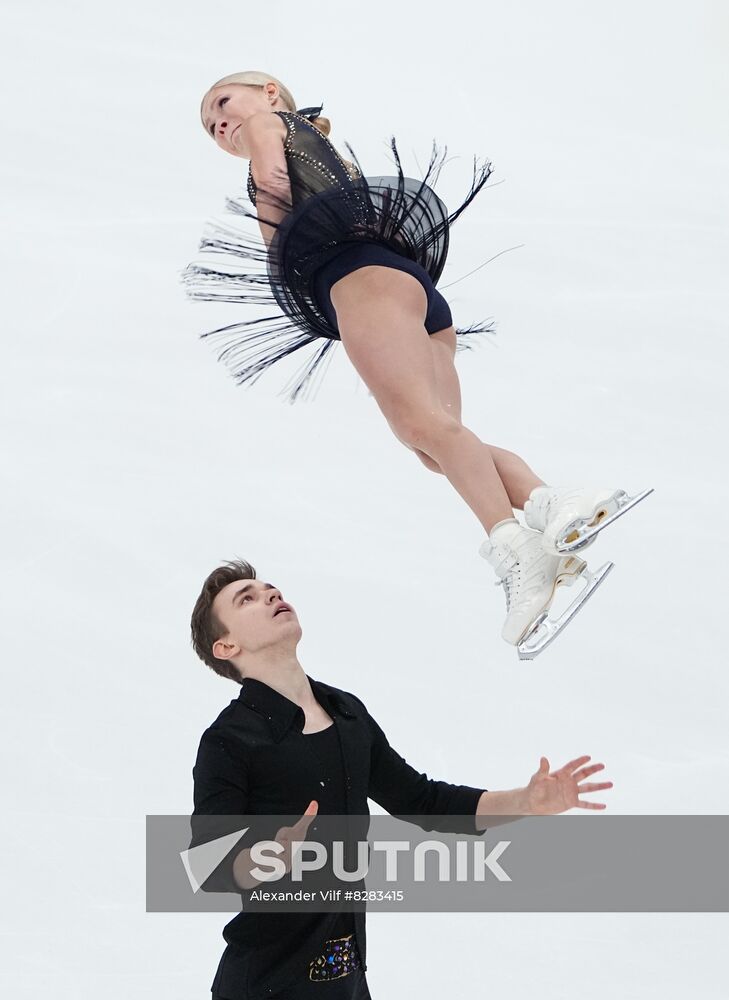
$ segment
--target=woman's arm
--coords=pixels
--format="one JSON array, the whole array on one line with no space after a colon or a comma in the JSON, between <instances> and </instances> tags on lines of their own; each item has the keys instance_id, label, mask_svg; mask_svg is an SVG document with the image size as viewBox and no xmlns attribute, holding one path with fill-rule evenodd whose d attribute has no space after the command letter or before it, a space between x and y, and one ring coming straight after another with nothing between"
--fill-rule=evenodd
<instances>
[{"instance_id":1,"label":"woman's arm","mask_svg":"<svg viewBox=\"0 0 729 1000\"><path fill-rule=\"evenodd\" d=\"M257 189L256 206L260 215L259 226L267 247L271 243L276 227L292 208L292 196L287 162L283 144L286 133L286 125L278 115L265 111L254 114L241 125L233 139L234 145L250 159L252 176Z\"/></svg>"}]
</instances>

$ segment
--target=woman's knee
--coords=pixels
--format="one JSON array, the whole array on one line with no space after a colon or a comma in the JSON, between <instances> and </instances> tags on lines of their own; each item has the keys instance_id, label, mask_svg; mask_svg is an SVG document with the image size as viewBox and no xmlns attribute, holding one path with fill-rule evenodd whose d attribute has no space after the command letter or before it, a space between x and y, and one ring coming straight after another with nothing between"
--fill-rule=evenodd
<instances>
[{"instance_id":1,"label":"woman's knee","mask_svg":"<svg viewBox=\"0 0 729 1000\"><path fill-rule=\"evenodd\" d=\"M436 461L424 452L416 448L411 449L424 466L430 471L436 473L443 474L443 471L438 462Z\"/></svg>"},{"instance_id":2,"label":"woman's knee","mask_svg":"<svg viewBox=\"0 0 729 1000\"><path fill-rule=\"evenodd\" d=\"M445 437L460 431L461 422L441 408L440 404L429 407L413 407L402 404L393 409L386 417L400 440L414 450L429 453L432 447Z\"/></svg>"},{"instance_id":3,"label":"woman's knee","mask_svg":"<svg viewBox=\"0 0 729 1000\"><path fill-rule=\"evenodd\" d=\"M401 438L400 438L394 425L390 423L390 428L397 439L409 450L413 452L416 456L430 471L442 473L442 470L437 462L424 452L417 448L413 447Z\"/></svg>"}]
</instances>

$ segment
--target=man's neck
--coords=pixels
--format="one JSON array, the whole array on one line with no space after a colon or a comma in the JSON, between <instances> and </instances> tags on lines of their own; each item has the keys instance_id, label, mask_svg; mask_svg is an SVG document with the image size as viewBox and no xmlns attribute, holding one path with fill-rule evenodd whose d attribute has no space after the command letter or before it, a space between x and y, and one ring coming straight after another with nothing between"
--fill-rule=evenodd
<instances>
[{"instance_id":1,"label":"man's neck","mask_svg":"<svg viewBox=\"0 0 729 1000\"><path fill-rule=\"evenodd\" d=\"M302 666L294 654L281 660L270 661L264 664L247 665L243 674L244 682L246 678L254 678L264 683L301 707L305 710L316 701L313 694L308 678Z\"/></svg>"}]
</instances>

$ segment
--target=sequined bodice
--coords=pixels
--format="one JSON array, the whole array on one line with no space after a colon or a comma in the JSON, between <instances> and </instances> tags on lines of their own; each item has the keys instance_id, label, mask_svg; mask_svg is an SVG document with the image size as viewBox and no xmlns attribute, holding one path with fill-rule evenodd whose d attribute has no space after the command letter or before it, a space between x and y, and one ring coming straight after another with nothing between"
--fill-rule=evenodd
<instances>
[{"instance_id":1,"label":"sequined bodice","mask_svg":"<svg viewBox=\"0 0 729 1000\"><path fill-rule=\"evenodd\" d=\"M360 176L354 165L351 172L344 160L328 138L305 117L295 112L276 111L286 124L287 134L284 143L292 194L292 206L296 207L305 198L322 191L333 189L352 190L354 180ZM257 189L249 166L247 186L248 195L252 203L256 204Z\"/></svg>"}]
</instances>

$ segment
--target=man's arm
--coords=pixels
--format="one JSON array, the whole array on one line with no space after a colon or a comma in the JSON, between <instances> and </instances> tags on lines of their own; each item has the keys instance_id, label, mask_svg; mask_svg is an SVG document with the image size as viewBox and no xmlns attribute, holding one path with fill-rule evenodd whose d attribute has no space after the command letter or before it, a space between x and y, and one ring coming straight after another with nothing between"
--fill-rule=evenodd
<instances>
[{"instance_id":1,"label":"man's arm","mask_svg":"<svg viewBox=\"0 0 729 1000\"><path fill-rule=\"evenodd\" d=\"M441 821L437 824L418 823L423 829L438 830L445 832L476 833L483 832L487 828L476 825L476 813L478 804L487 790L430 778L415 768L390 745L383 730L369 713L360 699L356 699L362 707L372 736L370 771L369 797L395 816L461 816L466 818L462 823Z\"/></svg>"},{"instance_id":2,"label":"man's arm","mask_svg":"<svg viewBox=\"0 0 729 1000\"><path fill-rule=\"evenodd\" d=\"M463 833L483 833L490 827L510 822L523 816L559 814L575 807L587 809L604 809L607 805L581 799L584 794L614 787L612 782L587 782L583 780L605 767L603 763L590 763L590 754L577 757L551 772L548 759L542 756L538 767L525 787L502 791L492 791L430 779L426 774L419 772L391 747L383 731L369 713L361 700L351 695L362 708L372 736L369 796L393 815L417 817L422 815L463 816L467 825L441 822L437 825L417 822L424 829Z\"/></svg>"},{"instance_id":3,"label":"man's arm","mask_svg":"<svg viewBox=\"0 0 729 1000\"><path fill-rule=\"evenodd\" d=\"M283 123L278 115L263 111L255 114L241 125L239 132L243 133L241 140L247 147L254 182L257 188L256 201L259 217L259 227L265 242L269 247L277 226L290 211L292 206L292 195L281 129Z\"/></svg>"},{"instance_id":4,"label":"man's arm","mask_svg":"<svg viewBox=\"0 0 729 1000\"><path fill-rule=\"evenodd\" d=\"M193 773L193 788L194 810L191 816L192 848L232 833L240 827L241 819L246 814L248 802L248 774L246 766L239 761L235 761L222 737L214 732L206 731L202 736ZM241 892L244 885L248 851L242 847L246 838L242 837L200 887L206 892ZM227 824L218 817L231 816L231 822Z\"/></svg>"},{"instance_id":5,"label":"man's arm","mask_svg":"<svg viewBox=\"0 0 729 1000\"><path fill-rule=\"evenodd\" d=\"M531 777L527 786L507 791L484 792L478 802L476 824L480 830L486 816L497 816L502 818L489 819L489 826L499 825L526 815L550 815L562 813L574 807L589 809L605 809L605 803L598 803L579 798L584 794L611 788L613 782L585 782L586 778L605 767L602 763L587 764L591 759L588 754L573 759L554 771L550 771L549 760L541 755L539 766Z\"/></svg>"},{"instance_id":6,"label":"man's arm","mask_svg":"<svg viewBox=\"0 0 729 1000\"><path fill-rule=\"evenodd\" d=\"M528 797L526 788L517 788L510 790L484 791L480 797L477 804L475 822L477 831L481 832L487 829L486 820L488 816L488 827L502 825L529 813Z\"/></svg>"}]
</instances>

